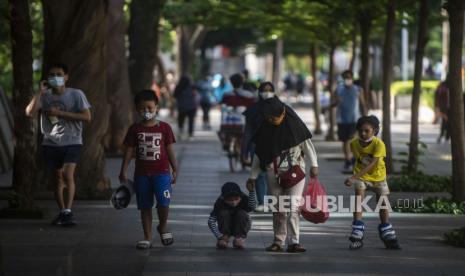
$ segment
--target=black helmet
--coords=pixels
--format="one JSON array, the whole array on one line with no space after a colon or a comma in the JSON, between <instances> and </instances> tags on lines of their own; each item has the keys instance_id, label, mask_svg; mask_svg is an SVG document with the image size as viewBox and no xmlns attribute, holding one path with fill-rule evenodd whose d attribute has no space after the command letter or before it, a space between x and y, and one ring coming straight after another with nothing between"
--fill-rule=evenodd
<instances>
[{"instance_id":1,"label":"black helmet","mask_svg":"<svg viewBox=\"0 0 465 276\"><path fill-rule=\"evenodd\" d=\"M116 209L122 209L127 207L131 201L132 195L134 192L133 183L131 180L127 180L127 182L121 184L115 191L112 195L110 201L111 205Z\"/></svg>"}]
</instances>

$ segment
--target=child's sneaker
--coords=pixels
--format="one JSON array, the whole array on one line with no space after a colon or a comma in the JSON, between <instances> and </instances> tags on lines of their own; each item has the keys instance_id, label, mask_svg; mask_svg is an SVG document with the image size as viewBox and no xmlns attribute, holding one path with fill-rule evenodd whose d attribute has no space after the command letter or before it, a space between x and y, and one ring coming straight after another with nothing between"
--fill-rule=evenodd
<instances>
[{"instance_id":1,"label":"child's sneaker","mask_svg":"<svg viewBox=\"0 0 465 276\"><path fill-rule=\"evenodd\" d=\"M245 247L245 239L241 237L236 237L233 242L233 244L234 248L239 249L244 249Z\"/></svg>"},{"instance_id":2,"label":"child's sneaker","mask_svg":"<svg viewBox=\"0 0 465 276\"><path fill-rule=\"evenodd\" d=\"M363 242L365 227L363 222L359 220L354 220L353 222L351 235L350 235L349 239L351 242L349 246L349 249L353 250L362 248L363 246Z\"/></svg>"},{"instance_id":3,"label":"child's sneaker","mask_svg":"<svg viewBox=\"0 0 465 276\"><path fill-rule=\"evenodd\" d=\"M67 212L63 212L62 216L62 218L63 216L61 225L64 226L72 226L76 225L76 224L73 213L70 211Z\"/></svg>"},{"instance_id":4,"label":"child's sneaker","mask_svg":"<svg viewBox=\"0 0 465 276\"><path fill-rule=\"evenodd\" d=\"M59 214L52 220L51 225L55 226L62 225L63 215L62 211L61 213L60 211Z\"/></svg>"},{"instance_id":5,"label":"child's sneaker","mask_svg":"<svg viewBox=\"0 0 465 276\"><path fill-rule=\"evenodd\" d=\"M229 237L227 236L223 236L222 238L218 239L217 244L218 245L216 245L218 249L227 249L228 247L229 241Z\"/></svg>"},{"instance_id":6,"label":"child's sneaker","mask_svg":"<svg viewBox=\"0 0 465 276\"><path fill-rule=\"evenodd\" d=\"M394 230L391 224L389 223L383 223L378 225L378 227L380 239L384 242L386 249L401 249L401 248Z\"/></svg>"}]
</instances>

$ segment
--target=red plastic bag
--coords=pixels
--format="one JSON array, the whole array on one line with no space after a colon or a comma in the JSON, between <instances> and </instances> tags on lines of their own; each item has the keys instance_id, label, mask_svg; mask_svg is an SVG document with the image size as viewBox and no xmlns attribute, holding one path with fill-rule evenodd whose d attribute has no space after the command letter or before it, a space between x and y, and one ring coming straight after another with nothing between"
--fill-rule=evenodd
<instances>
[{"instance_id":1,"label":"red plastic bag","mask_svg":"<svg viewBox=\"0 0 465 276\"><path fill-rule=\"evenodd\" d=\"M302 204L300 208L301 215L308 221L316 224L320 223L324 223L329 217L329 213L327 203L326 191L324 187L320 183L317 178L311 178L307 190L304 192Z\"/></svg>"}]
</instances>

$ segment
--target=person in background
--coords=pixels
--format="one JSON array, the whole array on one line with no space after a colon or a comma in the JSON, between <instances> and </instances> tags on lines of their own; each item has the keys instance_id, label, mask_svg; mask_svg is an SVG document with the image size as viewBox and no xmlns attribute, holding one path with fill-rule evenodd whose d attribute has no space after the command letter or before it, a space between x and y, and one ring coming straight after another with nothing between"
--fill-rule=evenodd
<instances>
[{"instance_id":1,"label":"person in background","mask_svg":"<svg viewBox=\"0 0 465 276\"><path fill-rule=\"evenodd\" d=\"M335 95L334 100L331 104L332 107L337 106L336 118L337 124L337 131L339 139L342 143L342 147L345 162L343 167L344 171L349 172L353 169L353 161L350 149L350 142L353 138L356 132L356 122L364 112L365 103L361 87L353 83L353 74L351 70L347 70L342 73L343 83L338 85L334 94Z\"/></svg>"},{"instance_id":2,"label":"person in background","mask_svg":"<svg viewBox=\"0 0 465 276\"><path fill-rule=\"evenodd\" d=\"M197 108L197 95L194 87L192 83L190 78L186 76L182 76L178 82L174 92L174 96L177 102L178 116L178 123L179 135L182 139L184 135L184 124L186 117L188 120L188 130L189 140L192 140L194 135L194 124Z\"/></svg>"}]
</instances>

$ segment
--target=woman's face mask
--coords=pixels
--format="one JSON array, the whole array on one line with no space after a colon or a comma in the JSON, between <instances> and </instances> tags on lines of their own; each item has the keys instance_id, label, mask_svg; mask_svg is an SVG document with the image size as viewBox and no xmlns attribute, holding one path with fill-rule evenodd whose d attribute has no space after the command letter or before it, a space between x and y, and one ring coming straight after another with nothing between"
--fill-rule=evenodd
<instances>
[{"instance_id":1,"label":"woman's face mask","mask_svg":"<svg viewBox=\"0 0 465 276\"><path fill-rule=\"evenodd\" d=\"M269 99L274 97L276 95L272 92L263 92L259 94L262 99L264 100Z\"/></svg>"},{"instance_id":2,"label":"woman's face mask","mask_svg":"<svg viewBox=\"0 0 465 276\"><path fill-rule=\"evenodd\" d=\"M344 79L344 82L345 86L351 86L353 84L353 80L351 79Z\"/></svg>"}]
</instances>

